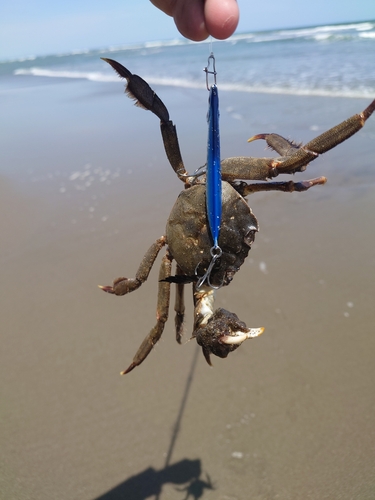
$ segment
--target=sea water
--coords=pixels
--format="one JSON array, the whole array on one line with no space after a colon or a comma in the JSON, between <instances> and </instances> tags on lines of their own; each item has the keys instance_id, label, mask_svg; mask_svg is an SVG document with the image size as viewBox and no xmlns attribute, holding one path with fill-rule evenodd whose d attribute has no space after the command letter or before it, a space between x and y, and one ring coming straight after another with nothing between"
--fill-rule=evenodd
<instances>
[{"instance_id":1,"label":"sea water","mask_svg":"<svg viewBox=\"0 0 375 500\"><path fill-rule=\"evenodd\" d=\"M195 43L182 39L148 42L141 44L102 48L95 50L80 50L65 54L53 54L41 57L33 56L23 59L0 62L0 91L15 85L25 75L34 77L33 84L37 85L46 78L83 79L104 82L117 81L118 77L108 65L99 58L105 57L117 60L152 84L193 88L202 88L205 84L204 69L211 47L215 53L218 78L221 91L236 91L299 95L332 96L354 98L373 98L375 94L375 20L357 23L319 26L237 34L225 41Z\"/></svg>"}]
</instances>

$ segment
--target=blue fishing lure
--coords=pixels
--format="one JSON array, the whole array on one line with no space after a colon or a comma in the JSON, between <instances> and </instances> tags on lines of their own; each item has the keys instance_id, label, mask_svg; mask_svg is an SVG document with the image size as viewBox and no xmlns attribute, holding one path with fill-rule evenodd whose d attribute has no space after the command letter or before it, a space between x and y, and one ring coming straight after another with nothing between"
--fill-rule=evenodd
<instances>
[{"instance_id":1,"label":"blue fishing lure","mask_svg":"<svg viewBox=\"0 0 375 500\"><path fill-rule=\"evenodd\" d=\"M219 106L218 89L215 83L210 89L209 106L207 117L208 125L208 141L207 158L206 181L206 203L208 220L214 248L219 248L218 241L220 231L222 211L221 186L220 148L219 119Z\"/></svg>"},{"instance_id":2,"label":"blue fishing lure","mask_svg":"<svg viewBox=\"0 0 375 500\"><path fill-rule=\"evenodd\" d=\"M222 251L218 243L221 225L222 209L221 171L220 156L219 112L219 104L218 89L216 83L216 78L215 59L212 52L208 59L208 65L205 69L206 75L206 85L209 92L209 104L207 116L208 126L208 140L207 155L206 178L206 207L208 223L213 243L210 252L212 259L204 275L200 277L197 283L197 288L201 287L205 281L213 288L219 288L212 285L210 281L210 275L217 259L222 255ZM209 87L208 82L208 74L214 75L214 84ZM213 71L209 71L210 59L213 63Z\"/></svg>"}]
</instances>

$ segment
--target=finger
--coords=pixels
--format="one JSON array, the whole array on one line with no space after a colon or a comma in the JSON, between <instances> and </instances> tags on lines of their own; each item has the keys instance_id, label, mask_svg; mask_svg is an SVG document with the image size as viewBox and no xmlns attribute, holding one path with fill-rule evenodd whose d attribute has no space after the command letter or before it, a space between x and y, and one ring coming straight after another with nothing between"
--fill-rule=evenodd
<instances>
[{"instance_id":1,"label":"finger","mask_svg":"<svg viewBox=\"0 0 375 500\"><path fill-rule=\"evenodd\" d=\"M170 16L173 17L174 7L175 9L176 0L150 0L152 4L165 13Z\"/></svg>"},{"instance_id":2,"label":"finger","mask_svg":"<svg viewBox=\"0 0 375 500\"><path fill-rule=\"evenodd\" d=\"M204 10L204 16L206 28L209 34L218 39L226 39L234 33L239 21L239 9L236 0L206 0Z\"/></svg>"},{"instance_id":3,"label":"finger","mask_svg":"<svg viewBox=\"0 0 375 500\"><path fill-rule=\"evenodd\" d=\"M200 41L206 39L209 35L209 34L206 28L204 16L204 0L176 0L173 16L178 29L182 35L194 41Z\"/></svg>"}]
</instances>

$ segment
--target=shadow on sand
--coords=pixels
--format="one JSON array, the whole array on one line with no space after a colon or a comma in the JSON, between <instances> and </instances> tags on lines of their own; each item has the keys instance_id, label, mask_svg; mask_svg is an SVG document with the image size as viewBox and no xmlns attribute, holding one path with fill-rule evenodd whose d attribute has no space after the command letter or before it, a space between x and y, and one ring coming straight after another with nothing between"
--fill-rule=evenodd
<instances>
[{"instance_id":1,"label":"shadow on sand","mask_svg":"<svg viewBox=\"0 0 375 500\"><path fill-rule=\"evenodd\" d=\"M180 429L181 423L189 392L193 379L198 357L199 349L197 345L194 355L179 410L173 430L171 440L163 469L158 471L151 467L146 469L140 473L130 477L125 481L94 500L144 500L154 496L154 500L160 500L163 485L169 483L177 485L185 485L181 488L176 488L177 491L186 492L186 496L182 500L197 500L201 498L206 489L214 489L208 474L206 474L206 481L200 478L202 472L201 461L198 459L193 460L187 459L182 460L174 464L170 464L173 451Z\"/></svg>"},{"instance_id":2,"label":"shadow on sand","mask_svg":"<svg viewBox=\"0 0 375 500\"><path fill-rule=\"evenodd\" d=\"M165 467L159 471L152 468L151 467L138 474L133 476L104 494L96 498L96 500L145 500L152 497L159 498L164 484L171 483L177 485L185 485L180 488L176 488L176 491L185 492L185 497L179 497L176 492L176 498L183 500L196 500L200 499L206 489L214 489L208 474L206 481L200 479L201 471L201 463L200 459L194 460L185 459L173 464Z\"/></svg>"}]
</instances>

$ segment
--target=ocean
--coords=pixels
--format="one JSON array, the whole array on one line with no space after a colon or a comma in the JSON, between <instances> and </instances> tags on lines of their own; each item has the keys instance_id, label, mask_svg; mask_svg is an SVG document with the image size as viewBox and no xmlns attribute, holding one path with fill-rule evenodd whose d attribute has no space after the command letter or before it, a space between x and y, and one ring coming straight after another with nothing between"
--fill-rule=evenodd
<instances>
[{"instance_id":1,"label":"ocean","mask_svg":"<svg viewBox=\"0 0 375 500\"><path fill-rule=\"evenodd\" d=\"M286 29L238 34L225 41L195 43L180 39L104 48L96 50L79 50L64 54L53 54L41 57L33 56L22 59L0 62L0 91L19 84L23 76L33 76L35 85L47 78L85 79L100 82L117 82L117 77L109 66L102 61L99 57L109 57L119 61L144 78L151 84L190 88L200 88L205 86L205 78L202 70L206 65L211 46L215 55L220 89L225 91L358 98L372 98L375 94L375 21Z\"/></svg>"}]
</instances>

